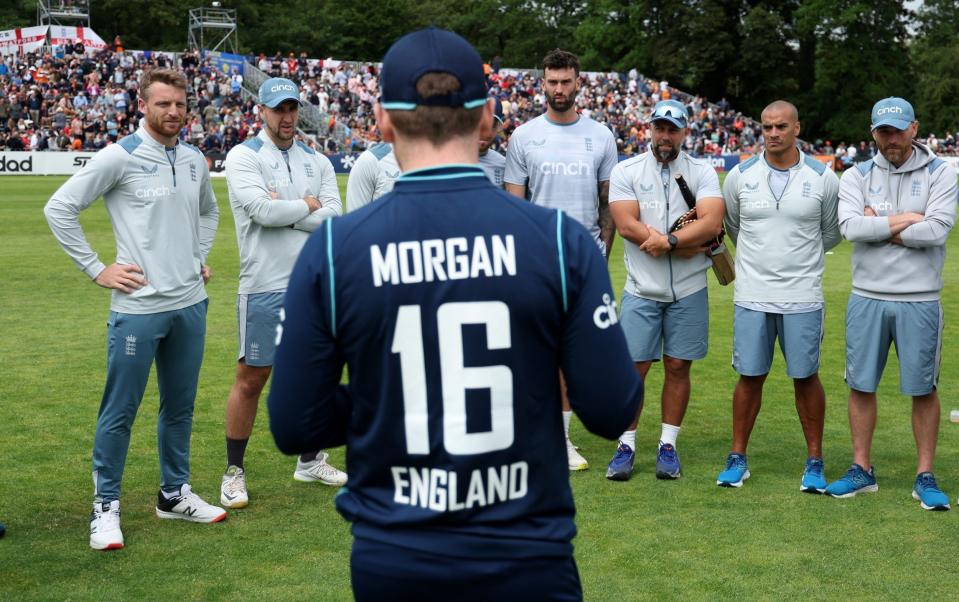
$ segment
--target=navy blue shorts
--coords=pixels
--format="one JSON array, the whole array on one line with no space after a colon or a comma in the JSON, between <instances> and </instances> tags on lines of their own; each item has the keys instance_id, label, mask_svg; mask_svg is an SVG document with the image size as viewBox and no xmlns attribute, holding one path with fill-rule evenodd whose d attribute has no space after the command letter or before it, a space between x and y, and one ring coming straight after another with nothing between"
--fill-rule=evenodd
<instances>
[{"instance_id":1,"label":"navy blue shorts","mask_svg":"<svg viewBox=\"0 0 959 602\"><path fill-rule=\"evenodd\" d=\"M572 556L511 559L475 559L432 554L363 539L354 539L351 558L351 576L354 598L359 602L387 600L391 602L415 601L419 602L442 601L470 602L475 601L582 601L582 590L575 562Z\"/></svg>"}]
</instances>

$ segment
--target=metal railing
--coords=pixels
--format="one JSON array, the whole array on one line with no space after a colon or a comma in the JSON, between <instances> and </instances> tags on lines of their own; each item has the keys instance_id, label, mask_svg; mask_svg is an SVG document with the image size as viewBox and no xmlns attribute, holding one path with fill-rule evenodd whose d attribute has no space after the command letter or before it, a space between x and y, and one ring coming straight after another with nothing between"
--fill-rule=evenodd
<instances>
[{"instance_id":1,"label":"metal railing","mask_svg":"<svg viewBox=\"0 0 959 602\"><path fill-rule=\"evenodd\" d=\"M298 127L305 132L324 138L332 138L338 145L343 145L346 141L348 129L344 124L334 120L334 126L330 127L330 115L321 111L310 102L301 104ZM255 98L261 84L271 76L248 62L244 62L243 84L244 90Z\"/></svg>"}]
</instances>

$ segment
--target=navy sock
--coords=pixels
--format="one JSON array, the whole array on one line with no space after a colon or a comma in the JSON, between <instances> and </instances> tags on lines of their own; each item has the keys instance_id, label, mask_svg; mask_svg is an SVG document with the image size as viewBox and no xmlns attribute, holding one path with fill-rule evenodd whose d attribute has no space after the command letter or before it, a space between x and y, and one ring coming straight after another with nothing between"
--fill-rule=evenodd
<instances>
[{"instance_id":1,"label":"navy sock","mask_svg":"<svg viewBox=\"0 0 959 602\"><path fill-rule=\"evenodd\" d=\"M226 438L227 458L227 463L228 467L233 465L243 469L245 452L249 439L232 439L228 437Z\"/></svg>"}]
</instances>

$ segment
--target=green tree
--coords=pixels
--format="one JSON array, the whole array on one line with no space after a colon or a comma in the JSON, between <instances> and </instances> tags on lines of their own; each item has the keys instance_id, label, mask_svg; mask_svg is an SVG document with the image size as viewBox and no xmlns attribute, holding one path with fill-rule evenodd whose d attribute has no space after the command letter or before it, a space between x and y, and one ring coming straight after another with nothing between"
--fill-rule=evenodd
<instances>
[{"instance_id":1,"label":"green tree","mask_svg":"<svg viewBox=\"0 0 959 602\"><path fill-rule=\"evenodd\" d=\"M581 57L585 68L593 70L605 70L614 69L624 71L634 68L645 71L650 65L650 43L646 28L647 22L647 2L628 0L598 0L589 3L586 13L577 27L575 34L578 46L584 50Z\"/></svg>"},{"instance_id":2,"label":"green tree","mask_svg":"<svg viewBox=\"0 0 959 602\"><path fill-rule=\"evenodd\" d=\"M907 21L909 14L901 0L806 0L795 14L800 35L814 35L816 39L815 78L812 91L801 96L799 104L806 137L829 136L834 139L859 140L868 137L870 109L877 100L890 96L909 96L914 85L907 47Z\"/></svg>"},{"instance_id":3,"label":"green tree","mask_svg":"<svg viewBox=\"0 0 959 602\"><path fill-rule=\"evenodd\" d=\"M910 49L916 75L915 93L912 97L906 96L915 104L922 134L933 132L942 136L946 130L955 132L959 127L959 116L955 108L956 99L959 99L959 73L956 68L959 63L959 4L954 0L926 0L917 15L918 29L917 38Z\"/></svg>"},{"instance_id":4,"label":"green tree","mask_svg":"<svg viewBox=\"0 0 959 602\"><path fill-rule=\"evenodd\" d=\"M8 0L5 2L0 3L0 30L6 30L15 28L32 26L36 24L36 4L35 0Z\"/></svg>"},{"instance_id":5,"label":"green tree","mask_svg":"<svg viewBox=\"0 0 959 602\"><path fill-rule=\"evenodd\" d=\"M736 60L731 67L729 74L729 91L734 105L745 114L757 118L768 103L780 98L794 100L799 88L797 66L799 56L792 21L791 7L784 6L774 7L758 4L749 9L740 23L740 45Z\"/></svg>"}]
</instances>

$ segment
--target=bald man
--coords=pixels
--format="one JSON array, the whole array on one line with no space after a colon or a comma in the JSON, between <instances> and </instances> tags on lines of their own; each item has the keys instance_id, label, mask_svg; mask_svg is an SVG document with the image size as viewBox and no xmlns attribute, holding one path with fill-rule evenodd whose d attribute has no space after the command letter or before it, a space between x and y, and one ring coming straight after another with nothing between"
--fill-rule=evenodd
<instances>
[{"instance_id":1,"label":"bald man","mask_svg":"<svg viewBox=\"0 0 959 602\"><path fill-rule=\"evenodd\" d=\"M800 491L821 494L826 488L822 455L825 396L818 374L820 350L823 333L824 301L821 287L825 252L841 241L837 213L839 179L825 165L800 151L796 143L801 128L797 108L789 102L779 100L766 107L760 116L765 144L764 152L738 165L728 175L722 188L726 206L725 228L736 245L736 267L733 352L732 366L741 375L733 395L733 444L716 484L726 487L740 487L750 475L747 462L747 444L761 406L764 381L769 373L777 338L785 360L787 373L794 381L795 403L807 445L807 451Z\"/></svg>"}]
</instances>

